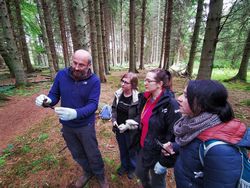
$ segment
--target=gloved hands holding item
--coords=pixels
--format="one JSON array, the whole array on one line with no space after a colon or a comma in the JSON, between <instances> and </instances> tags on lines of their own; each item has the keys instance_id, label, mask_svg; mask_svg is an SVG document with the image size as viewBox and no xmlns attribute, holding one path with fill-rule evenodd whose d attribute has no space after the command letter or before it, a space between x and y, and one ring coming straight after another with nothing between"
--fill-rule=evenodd
<instances>
[{"instance_id":1,"label":"gloved hands holding item","mask_svg":"<svg viewBox=\"0 0 250 188\"><path fill-rule=\"evenodd\" d=\"M158 175L165 173L167 170L167 168L163 166L158 162L157 162L154 167L154 170L155 174L160 174Z\"/></svg>"},{"instance_id":2,"label":"gloved hands holding item","mask_svg":"<svg viewBox=\"0 0 250 188\"><path fill-rule=\"evenodd\" d=\"M61 120L67 121L70 120L76 119L77 115L77 113L75 109L63 107L55 107L55 111Z\"/></svg>"},{"instance_id":3,"label":"gloved hands holding item","mask_svg":"<svg viewBox=\"0 0 250 188\"><path fill-rule=\"evenodd\" d=\"M44 103L49 104L53 101L50 99L50 98L43 94L42 94L37 97L35 102L37 106L43 106Z\"/></svg>"},{"instance_id":4,"label":"gloved hands holding item","mask_svg":"<svg viewBox=\"0 0 250 188\"><path fill-rule=\"evenodd\" d=\"M126 119L126 124L130 125L129 126L129 128L127 129L134 130L132 129L137 129L139 124L137 123L139 122L137 122L132 119L128 119L127 121Z\"/></svg>"},{"instance_id":5,"label":"gloved hands holding item","mask_svg":"<svg viewBox=\"0 0 250 188\"><path fill-rule=\"evenodd\" d=\"M124 133L128 128L129 130L129 125L127 124L120 124L118 127L118 128L120 132L120 133Z\"/></svg>"}]
</instances>

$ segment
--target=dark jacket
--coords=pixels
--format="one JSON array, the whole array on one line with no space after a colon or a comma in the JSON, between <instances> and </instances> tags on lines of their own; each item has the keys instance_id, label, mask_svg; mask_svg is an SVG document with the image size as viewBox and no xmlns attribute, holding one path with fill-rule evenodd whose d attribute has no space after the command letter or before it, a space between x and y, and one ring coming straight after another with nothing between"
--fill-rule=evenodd
<instances>
[{"instance_id":1,"label":"dark jacket","mask_svg":"<svg viewBox=\"0 0 250 188\"><path fill-rule=\"evenodd\" d=\"M132 102L128 112L128 118L131 119L135 119L133 120L138 121L138 101L139 101L138 96L139 92L136 90L132 90ZM123 92L121 88L119 89L114 93L115 97L113 101L112 108L112 124L115 121L117 121L117 106L120 98Z\"/></svg>"},{"instance_id":2,"label":"dark jacket","mask_svg":"<svg viewBox=\"0 0 250 188\"><path fill-rule=\"evenodd\" d=\"M173 127L174 123L181 117L178 104L174 97L173 93L168 89L166 89L156 105L153 110L149 122L148 132L144 141L144 146L142 149L143 154L142 158L144 166L152 168L158 160L162 165L164 158L161 152L161 148L156 144L155 139L158 139L161 143L165 143L169 141L174 141ZM143 93L140 97L140 101L139 108L141 112L146 102L149 97L148 93Z\"/></svg>"},{"instance_id":3,"label":"dark jacket","mask_svg":"<svg viewBox=\"0 0 250 188\"><path fill-rule=\"evenodd\" d=\"M186 188L190 187L195 188L203 188L201 187L209 188L211 187L216 188L236 188L241 172L241 165L242 161L241 156L237 148L229 145L218 145L211 148L204 158L204 168L200 162L199 153L199 148L203 141L206 141L212 139L217 139L233 144L250 147L250 139L243 135L250 135L250 129L247 130L245 125L244 125L237 120L232 120L227 123L223 123L216 126L208 129L202 132L198 137L188 144L182 147L174 147L175 151L179 150L179 155L175 165L174 170L177 188ZM195 177L196 172L203 172L205 176L201 177Z\"/></svg>"},{"instance_id":4,"label":"dark jacket","mask_svg":"<svg viewBox=\"0 0 250 188\"><path fill-rule=\"evenodd\" d=\"M136 90L132 90L132 102L128 111L128 119L132 119L138 122L139 122L139 114L138 107L139 97L138 99L139 92ZM127 135L129 139L126 139L127 145L130 152L133 152L138 150L138 144L135 144L136 140L136 139L140 134L140 130L136 129L134 130L127 130L123 133L119 133L121 134L125 134ZM112 123L115 121L117 121L117 106L120 98L123 92L124 91L120 88L114 93L115 97L113 101L112 108ZM116 127L113 127L112 131L116 133L120 130Z\"/></svg>"}]
</instances>

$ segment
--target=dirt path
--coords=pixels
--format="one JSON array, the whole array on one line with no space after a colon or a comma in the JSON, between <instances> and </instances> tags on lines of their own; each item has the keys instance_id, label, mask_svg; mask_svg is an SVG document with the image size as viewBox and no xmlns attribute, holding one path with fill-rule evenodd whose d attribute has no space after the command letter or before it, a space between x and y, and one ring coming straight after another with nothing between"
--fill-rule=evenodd
<instances>
[{"instance_id":1,"label":"dirt path","mask_svg":"<svg viewBox=\"0 0 250 188\"><path fill-rule=\"evenodd\" d=\"M20 135L25 132L35 124L39 122L47 116L49 115L53 115L53 111L49 109L44 109L39 107L35 105L35 99L38 95L39 94L34 94L34 95L26 97L17 96L13 97L10 97L11 100L5 103L3 107L0 108L0 151L8 145L12 139L13 139L17 136ZM44 90L40 92L38 93L48 93L46 92L48 91Z\"/></svg>"}]
</instances>

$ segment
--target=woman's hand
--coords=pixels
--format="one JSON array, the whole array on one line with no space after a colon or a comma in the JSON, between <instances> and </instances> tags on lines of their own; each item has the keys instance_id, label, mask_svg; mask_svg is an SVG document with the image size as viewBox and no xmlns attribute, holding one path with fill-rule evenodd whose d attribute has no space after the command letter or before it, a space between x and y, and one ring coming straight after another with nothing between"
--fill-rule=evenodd
<instances>
[{"instance_id":1,"label":"woman's hand","mask_svg":"<svg viewBox=\"0 0 250 188\"><path fill-rule=\"evenodd\" d=\"M168 143L163 144L163 148L165 148L161 150L164 155L167 156L175 154L175 152L173 150L172 143L170 142L166 142Z\"/></svg>"}]
</instances>

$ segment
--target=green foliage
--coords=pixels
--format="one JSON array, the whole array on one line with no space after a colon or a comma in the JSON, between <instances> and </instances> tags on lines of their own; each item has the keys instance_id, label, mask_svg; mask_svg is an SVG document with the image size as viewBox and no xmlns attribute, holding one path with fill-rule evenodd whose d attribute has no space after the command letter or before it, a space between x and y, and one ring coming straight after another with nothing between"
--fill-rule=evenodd
<instances>
[{"instance_id":1,"label":"green foliage","mask_svg":"<svg viewBox=\"0 0 250 188\"><path fill-rule=\"evenodd\" d=\"M21 150L23 154L24 153L29 153L30 152L32 148L28 145L24 145Z\"/></svg>"},{"instance_id":2,"label":"green foliage","mask_svg":"<svg viewBox=\"0 0 250 188\"><path fill-rule=\"evenodd\" d=\"M116 165L114 160L109 158L110 157L104 157L103 159L106 164L111 167L115 167Z\"/></svg>"},{"instance_id":3,"label":"green foliage","mask_svg":"<svg viewBox=\"0 0 250 188\"><path fill-rule=\"evenodd\" d=\"M225 68L214 68L212 74L212 79L218 80L221 81L227 80L227 79L231 78L236 75L238 71L237 69ZM247 76L247 82L250 82L250 71L248 71ZM238 85L238 83L237 81L237 84L234 85ZM240 86L242 84L240 83L239 83ZM243 83L242 83L243 85L245 84ZM246 86L248 85L247 83Z\"/></svg>"},{"instance_id":4,"label":"green foliage","mask_svg":"<svg viewBox=\"0 0 250 188\"><path fill-rule=\"evenodd\" d=\"M46 89L50 88L51 84L52 83L45 83L47 82L39 84L34 83L30 83L30 84L26 86L14 87L12 86L10 87L6 90L2 92L4 95L9 96L13 96L17 95L22 96L30 96L36 93L40 93L38 92L42 89L40 88L48 88Z\"/></svg>"},{"instance_id":5,"label":"green foliage","mask_svg":"<svg viewBox=\"0 0 250 188\"><path fill-rule=\"evenodd\" d=\"M240 104L250 107L250 99L246 99L240 102L242 103ZM249 90L250 92L250 87Z\"/></svg>"},{"instance_id":6,"label":"green foliage","mask_svg":"<svg viewBox=\"0 0 250 188\"><path fill-rule=\"evenodd\" d=\"M100 135L104 138L111 138L112 134L109 130L105 129L101 129L100 131ZM104 122L103 123L106 121L102 120L100 120Z\"/></svg>"},{"instance_id":7,"label":"green foliage","mask_svg":"<svg viewBox=\"0 0 250 188\"><path fill-rule=\"evenodd\" d=\"M8 148L3 149L3 153L4 154L0 155L0 168L4 166L6 162L7 157L11 156L13 154L13 150L14 148L13 144L10 144L6 147Z\"/></svg>"},{"instance_id":8,"label":"green foliage","mask_svg":"<svg viewBox=\"0 0 250 188\"><path fill-rule=\"evenodd\" d=\"M21 9L22 17L25 28L26 34L31 35L29 36L35 37L40 36L42 32L41 31L41 27L40 29L39 23L37 19L37 9L36 4L31 1L23 1L25 0L21 1Z\"/></svg>"},{"instance_id":9,"label":"green foliage","mask_svg":"<svg viewBox=\"0 0 250 188\"><path fill-rule=\"evenodd\" d=\"M38 142L44 142L47 138L48 140L48 136L49 137L47 133L44 133L40 134L38 138Z\"/></svg>"}]
</instances>

